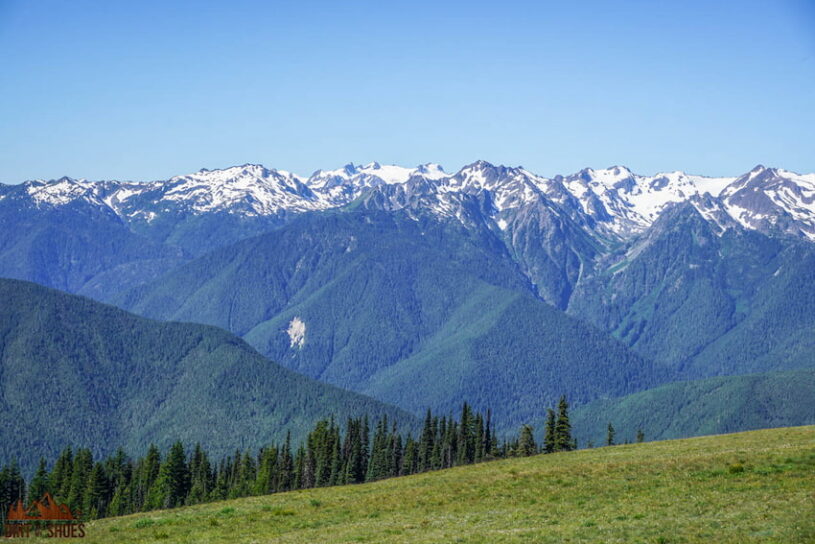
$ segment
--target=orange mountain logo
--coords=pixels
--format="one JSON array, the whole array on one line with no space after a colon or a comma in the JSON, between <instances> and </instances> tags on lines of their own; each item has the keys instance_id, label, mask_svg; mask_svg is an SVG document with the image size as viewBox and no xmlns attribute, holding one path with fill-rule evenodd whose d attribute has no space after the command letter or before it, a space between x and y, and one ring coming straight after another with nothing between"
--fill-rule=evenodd
<instances>
[{"instance_id":1,"label":"orange mountain logo","mask_svg":"<svg viewBox=\"0 0 815 544\"><path fill-rule=\"evenodd\" d=\"M68 506L64 504L60 504L56 503L50 493L46 493L41 500L35 502L27 509L24 508L23 502L19 500L10 507L6 521L45 520L53 520L72 521L77 519Z\"/></svg>"},{"instance_id":2,"label":"orange mountain logo","mask_svg":"<svg viewBox=\"0 0 815 544\"><path fill-rule=\"evenodd\" d=\"M40 500L35 500L27 509L21 499L10 506L3 530L5 538L38 537L65 538L81 538L85 536L84 525L77 520L79 513L74 513L67 505L57 503L53 498L50 493L46 493Z\"/></svg>"}]
</instances>

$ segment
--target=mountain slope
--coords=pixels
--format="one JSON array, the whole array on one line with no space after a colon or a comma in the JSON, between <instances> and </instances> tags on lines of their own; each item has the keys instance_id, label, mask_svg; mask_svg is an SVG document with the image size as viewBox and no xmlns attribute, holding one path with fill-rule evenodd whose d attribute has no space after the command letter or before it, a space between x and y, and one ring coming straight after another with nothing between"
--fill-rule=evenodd
<instances>
[{"instance_id":1,"label":"mountain slope","mask_svg":"<svg viewBox=\"0 0 815 544\"><path fill-rule=\"evenodd\" d=\"M228 328L270 357L308 376L394 402L412 410L457 408L464 400L494 411L496 421L509 428L531 418L564 393L580 401L636 391L660 382L661 371L604 334L568 317L535 297L532 288L496 234L488 228L467 228L455 219L445 222L429 214L412 215L410 210L390 212L361 209L304 216L278 230L207 255L149 285L133 290L118 302L138 313L158 318L204 322Z\"/></svg>"},{"instance_id":2,"label":"mountain slope","mask_svg":"<svg viewBox=\"0 0 815 544\"><path fill-rule=\"evenodd\" d=\"M262 357L241 340L224 331L209 326L155 322L91 300L62 293L27 282L0 279L0 459L17 458L31 466L41 454L52 458L67 444L90 447L98 454L107 454L120 445L133 452L142 452L151 441L164 448L178 438L188 444L198 441L222 455L247 446L254 448L283 439L288 429L299 439L317 419L333 414L342 420L351 415L386 415L411 426L413 417L391 406L311 380Z\"/></svg>"},{"instance_id":3,"label":"mountain slope","mask_svg":"<svg viewBox=\"0 0 815 544\"><path fill-rule=\"evenodd\" d=\"M602 400L578 407L573 411L571 420L580 444L586 445L590 440L597 446L605 443L608 421L613 424L617 433L616 442L634 441L638 430L642 430L647 440L659 440L710 434L717 434L765 428L815 424L815 368L795 371L710 378L702 380L673 383L633 394L622 398Z\"/></svg>"},{"instance_id":4,"label":"mountain slope","mask_svg":"<svg viewBox=\"0 0 815 544\"><path fill-rule=\"evenodd\" d=\"M63 188L68 194L64 200L57 199L58 193L45 196L33 191L34 198L21 186L7 187L0 197L0 276L28 280L63 290L101 298L110 294L109 286L115 291L156 277L187 259L180 249L151 241L135 233L111 210L103 203L96 187L83 185L76 181L67 179L56 182L50 189ZM115 282L109 284L103 280L105 275L115 275ZM37 195L44 200L36 200Z\"/></svg>"},{"instance_id":5,"label":"mountain slope","mask_svg":"<svg viewBox=\"0 0 815 544\"><path fill-rule=\"evenodd\" d=\"M811 281L815 259L815 245L774 237L736 227L722 231L688 202L667 210L644 236L599 267L600 271L581 284L570 303L569 312L610 332L642 355L670 365L687 378L811 367L815 348L811 339L815 326L815 315L811 310L815 301L815 283Z\"/></svg>"}]
</instances>

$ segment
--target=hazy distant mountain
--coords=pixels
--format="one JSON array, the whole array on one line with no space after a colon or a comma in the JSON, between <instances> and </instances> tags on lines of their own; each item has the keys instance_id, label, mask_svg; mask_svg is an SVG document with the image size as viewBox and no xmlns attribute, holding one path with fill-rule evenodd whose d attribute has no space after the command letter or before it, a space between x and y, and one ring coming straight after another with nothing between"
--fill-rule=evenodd
<instances>
[{"instance_id":1,"label":"hazy distant mountain","mask_svg":"<svg viewBox=\"0 0 815 544\"><path fill-rule=\"evenodd\" d=\"M815 174L801 175L784 170L759 167L739 178L709 178L676 172L642 177L621 166L602 170L585 169L575 175L546 178L520 168L495 166L480 160L451 175L433 163L410 169L373 163L363 166L348 165L334 171L317 171L308 178L256 165L201 171L163 181L141 183L109 181L95 182L66 178L50 181L34 181L12 186L0 186L0 223L11 226L0 234L0 249L10 252L8 258L0 258L0 273L106 299L121 288L168 270L180 261L283 225L297 215L344 206L360 198L383 209L421 208L440 217L483 223L502 234L530 280L538 286L540 296L557 307L565 309L577 282L599 255L644 233L672 203L689 202L721 230L738 227L807 240L815 239ZM71 243L79 238L92 254L87 257ZM480 212L476 217L461 208L479 202ZM100 245L98 232L111 232L109 239ZM40 237L31 231L45 231Z\"/></svg>"}]
</instances>

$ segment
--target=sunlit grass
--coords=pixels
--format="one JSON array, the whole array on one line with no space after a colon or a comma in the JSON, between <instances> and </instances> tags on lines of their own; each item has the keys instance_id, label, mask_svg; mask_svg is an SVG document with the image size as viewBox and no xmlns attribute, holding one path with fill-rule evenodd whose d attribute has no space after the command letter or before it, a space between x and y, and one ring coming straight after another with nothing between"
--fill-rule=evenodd
<instances>
[{"instance_id":1,"label":"sunlit grass","mask_svg":"<svg viewBox=\"0 0 815 544\"><path fill-rule=\"evenodd\" d=\"M336 543L349 542L495 543L500 542L605 542L685 543L815 542L815 427L801 427L605 448L500 461L361 485L307 490L103 520L88 524L86 542L178 542L183 543L270 542Z\"/></svg>"}]
</instances>

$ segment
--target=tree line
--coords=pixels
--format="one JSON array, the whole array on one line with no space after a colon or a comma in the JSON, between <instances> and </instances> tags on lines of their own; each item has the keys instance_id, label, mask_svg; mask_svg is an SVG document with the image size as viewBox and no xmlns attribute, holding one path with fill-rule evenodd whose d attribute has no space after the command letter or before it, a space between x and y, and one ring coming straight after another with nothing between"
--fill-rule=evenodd
<instances>
[{"instance_id":1,"label":"tree line","mask_svg":"<svg viewBox=\"0 0 815 544\"><path fill-rule=\"evenodd\" d=\"M572 436L566 399L562 396L556 410L549 409L542 448L536 444L532 427L524 424L515 438L500 441L494 431L490 410L480 414L464 402L459 418L435 415L428 409L420 435L403 437L395 423L384 416L371 427L368 416L347 419L343 428L332 418L318 421L302 443L293 448L290 435L281 443L262 448L256 453L238 451L216 462L199 443L188 452L181 442L174 443L164 457L155 445L150 445L144 457L132 460L121 448L107 458L95 460L90 449L65 447L49 471L47 460L41 457L38 468L27 485L16 461L6 464L0 472L0 515L5 516L9 506L19 500L33 502L48 492L60 503L66 504L84 520L299 489L359 483L511 457L572 450L578 446Z\"/></svg>"}]
</instances>

